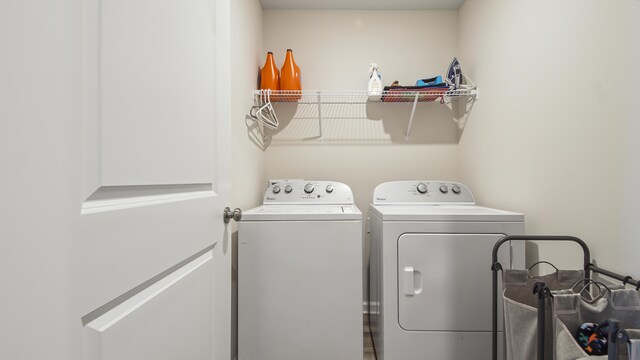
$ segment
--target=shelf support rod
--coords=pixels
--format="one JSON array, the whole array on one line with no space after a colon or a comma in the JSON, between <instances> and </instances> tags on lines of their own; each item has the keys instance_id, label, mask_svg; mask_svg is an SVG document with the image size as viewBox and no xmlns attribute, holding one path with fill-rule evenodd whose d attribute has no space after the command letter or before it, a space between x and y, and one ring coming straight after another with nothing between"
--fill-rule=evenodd
<instances>
[{"instance_id":1,"label":"shelf support rod","mask_svg":"<svg viewBox=\"0 0 640 360\"><path fill-rule=\"evenodd\" d=\"M419 97L419 93L416 92L410 117L408 125L405 134L405 141L408 141L409 139L410 134L413 121L417 104Z\"/></svg>"},{"instance_id":2,"label":"shelf support rod","mask_svg":"<svg viewBox=\"0 0 640 360\"><path fill-rule=\"evenodd\" d=\"M317 93L318 112L318 116L319 134L319 138L322 138L323 134L322 133L322 121L321 102L321 93L319 90Z\"/></svg>"}]
</instances>

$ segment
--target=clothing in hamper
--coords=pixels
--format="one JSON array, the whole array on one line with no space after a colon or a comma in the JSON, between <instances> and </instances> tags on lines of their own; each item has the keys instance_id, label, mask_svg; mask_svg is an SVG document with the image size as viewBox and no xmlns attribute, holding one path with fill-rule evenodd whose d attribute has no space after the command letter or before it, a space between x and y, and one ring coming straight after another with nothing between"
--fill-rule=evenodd
<instances>
[{"instance_id":1,"label":"clothing in hamper","mask_svg":"<svg viewBox=\"0 0 640 360\"><path fill-rule=\"evenodd\" d=\"M629 329L630 337L637 333L632 329L640 329L640 294L634 289L613 289L604 291L603 296L593 301L586 301L580 294L570 290L552 291L552 303L553 323L555 338L553 344L555 360L573 360L588 356L588 355L575 340L573 335L574 331L568 329L577 329L583 322L603 323L609 319L617 319L620 323L620 328ZM620 354L622 359L640 360L640 358L629 357L627 347L623 345L620 349ZM597 357L591 355L591 359Z\"/></svg>"}]
</instances>

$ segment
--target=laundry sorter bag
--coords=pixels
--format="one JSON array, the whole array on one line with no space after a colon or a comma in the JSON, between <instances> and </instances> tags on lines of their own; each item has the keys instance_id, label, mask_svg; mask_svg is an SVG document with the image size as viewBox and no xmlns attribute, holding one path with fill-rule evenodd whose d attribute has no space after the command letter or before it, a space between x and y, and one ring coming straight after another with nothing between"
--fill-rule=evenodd
<instances>
[{"instance_id":1,"label":"laundry sorter bag","mask_svg":"<svg viewBox=\"0 0 640 360\"><path fill-rule=\"evenodd\" d=\"M568 289L584 278L584 270L558 270L553 273L541 276L531 276L529 270L518 270L504 269L503 274L503 291L504 331L507 360L537 360L538 295L533 293L533 289L536 283L543 282L551 290L557 290ZM545 328L549 330L545 332L545 344L551 345L553 341L551 306L551 301L547 299L545 305L547 310L545 314ZM545 346L545 359L553 360L553 346Z\"/></svg>"},{"instance_id":2,"label":"laundry sorter bag","mask_svg":"<svg viewBox=\"0 0 640 360\"><path fill-rule=\"evenodd\" d=\"M614 319L618 321L621 329L625 329L632 340L630 346L624 345L619 347L621 359L640 360L638 350L640 335L640 293L634 289L603 289L602 295L591 301L584 299L580 294L573 291L552 291L552 308L555 339L554 344L555 360L572 360L585 358L594 359L600 356L589 356L580 346L575 339L576 330L583 324L588 323L601 324L607 320ZM600 358L607 358L605 355ZM610 338L608 342L611 345Z\"/></svg>"}]
</instances>

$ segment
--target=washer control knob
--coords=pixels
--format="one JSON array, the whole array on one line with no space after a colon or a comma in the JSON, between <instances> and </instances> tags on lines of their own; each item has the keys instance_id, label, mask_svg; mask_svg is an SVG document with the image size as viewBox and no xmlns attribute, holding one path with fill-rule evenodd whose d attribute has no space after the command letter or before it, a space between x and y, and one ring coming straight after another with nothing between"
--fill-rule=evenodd
<instances>
[{"instance_id":1,"label":"washer control knob","mask_svg":"<svg viewBox=\"0 0 640 360\"><path fill-rule=\"evenodd\" d=\"M453 192L454 193L458 195L461 193L461 188L457 185L453 185L451 189Z\"/></svg>"},{"instance_id":2,"label":"washer control knob","mask_svg":"<svg viewBox=\"0 0 640 360\"><path fill-rule=\"evenodd\" d=\"M313 184L309 183L307 183L304 187L304 189L305 193L309 194L313 192L314 191L314 187Z\"/></svg>"},{"instance_id":3,"label":"washer control knob","mask_svg":"<svg viewBox=\"0 0 640 360\"><path fill-rule=\"evenodd\" d=\"M292 186L290 185L286 185L284 190L286 194L287 193L291 193L292 191Z\"/></svg>"},{"instance_id":4,"label":"washer control knob","mask_svg":"<svg viewBox=\"0 0 640 360\"><path fill-rule=\"evenodd\" d=\"M417 186L417 191L422 194L427 193L428 189L426 185L427 184L421 183L420 182Z\"/></svg>"},{"instance_id":5,"label":"washer control knob","mask_svg":"<svg viewBox=\"0 0 640 360\"><path fill-rule=\"evenodd\" d=\"M274 194L276 194L280 193L281 189L281 188L279 185L275 185L272 190Z\"/></svg>"},{"instance_id":6,"label":"washer control knob","mask_svg":"<svg viewBox=\"0 0 640 360\"><path fill-rule=\"evenodd\" d=\"M448 187L445 185L441 185L439 188L440 192L444 194L448 193Z\"/></svg>"},{"instance_id":7,"label":"washer control knob","mask_svg":"<svg viewBox=\"0 0 640 360\"><path fill-rule=\"evenodd\" d=\"M334 189L333 185L329 184L330 185L327 185L325 189L327 193L332 193Z\"/></svg>"}]
</instances>

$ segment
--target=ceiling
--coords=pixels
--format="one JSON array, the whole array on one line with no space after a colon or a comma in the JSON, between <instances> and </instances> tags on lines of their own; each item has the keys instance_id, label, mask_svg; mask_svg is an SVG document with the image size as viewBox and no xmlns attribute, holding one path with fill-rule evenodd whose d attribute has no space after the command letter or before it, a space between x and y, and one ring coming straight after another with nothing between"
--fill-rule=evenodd
<instances>
[{"instance_id":1,"label":"ceiling","mask_svg":"<svg viewBox=\"0 0 640 360\"><path fill-rule=\"evenodd\" d=\"M260 0L261 4L264 9L321 9L344 10L430 10L459 9L464 0Z\"/></svg>"}]
</instances>

